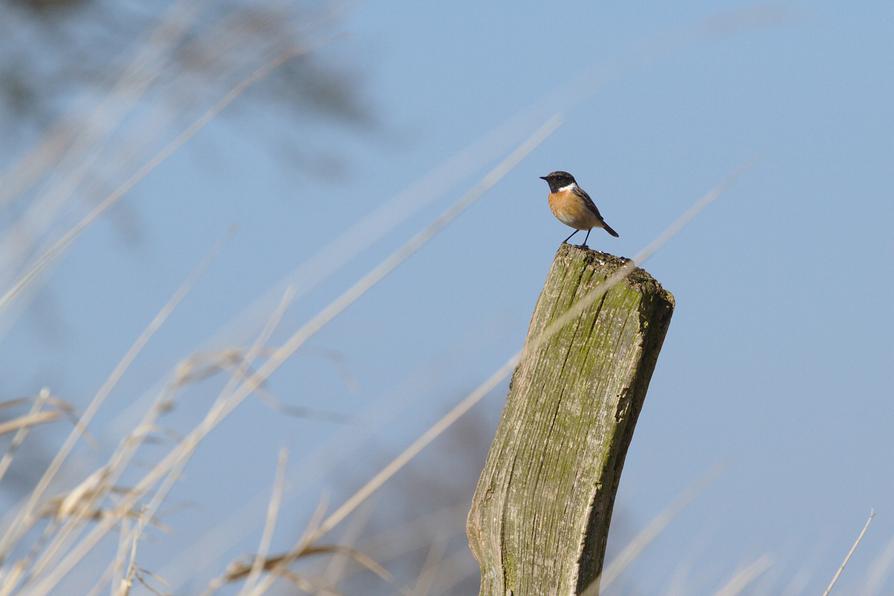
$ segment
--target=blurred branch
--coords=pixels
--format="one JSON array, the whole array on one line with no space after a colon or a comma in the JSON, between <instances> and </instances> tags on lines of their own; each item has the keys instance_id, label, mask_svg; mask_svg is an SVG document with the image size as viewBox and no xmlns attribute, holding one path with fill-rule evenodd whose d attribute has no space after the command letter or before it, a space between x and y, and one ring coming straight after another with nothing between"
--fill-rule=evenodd
<instances>
[{"instance_id":1,"label":"blurred branch","mask_svg":"<svg viewBox=\"0 0 894 596\"><path fill-rule=\"evenodd\" d=\"M7 131L21 133L43 127L71 106L72 97L104 95L109 78L133 53L134 40L153 27L171 3L160 0L143 5L96 0L13 0L0 10L0 52L8 58L0 69L0 120ZM238 0L225 0L212 3L200 3L199 14L188 24L183 38L174 38L169 57L158 74L158 88L169 91L176 87L177 96L219 86L225 74L235 71L262 53L276 52L309 42L321 31L328 31L333 20L331 8L315 9L304 3L265 2L252 4ZM322 62L316 57L306 57L284 69L257 95L266 109L272 103L283 110L282 116L323 115L355 125L370 125L374 121L366 102L360 98L356 74ZM178 80L191 84L177 87Z\"/></svg>"},{"instance_id":2,"label":"blurred branch","mask_svg":"<svg viewBox=\"0 0 894 596\"><path fill-rule=\"evenodd\" d=\"M356 128L373 125L369 104L360 97L357 75L323 60L317 50L332 38L336 15L333 6L276 2L156 0L147 7L97 0L78 2L29 2L20 0L0 7L0 52L7 58L0 66L0 124L8 136L0 151L0 286L4 286L4 304L23 289L85 226L120 202L138 181L252 85L270 77L254 90L240 113L263 114L265 118L242 128L266 141L280 141L277 157L294 157L285 150L291 136L301 134L302 152L308 144L307 123L344 122ZM138 228L132 214L119 214L119 226L130 239ZM277 124L272 137L263 125L272 115ZM290 166L312 169L313 163L290 159Z\"/></svg>"}]
</instances>

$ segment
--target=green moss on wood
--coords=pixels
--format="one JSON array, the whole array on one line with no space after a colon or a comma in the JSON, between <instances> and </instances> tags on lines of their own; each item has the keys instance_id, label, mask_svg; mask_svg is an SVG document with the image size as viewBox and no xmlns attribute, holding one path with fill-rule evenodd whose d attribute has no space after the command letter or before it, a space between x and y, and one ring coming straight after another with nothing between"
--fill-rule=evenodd
<instances>
[{"instance_id":1,"label":"green moss on wood","mask_svg":"<svg viewBox=\"0 0 894 596\"><path fill-rule=\"evenodd\" d=\"M674 307L673 297L643 269L635 269L620 283L612 288L545 342L528 352L513 375L507 402L475 494L467 528L470 546L481 566L481 594L567 594L579 592L600 574L613 502L625 456ZM539 336L543 330L628 261L606 254L563 244L557 253L532 318L527 338Z\"/></svg>"}]
</instances>

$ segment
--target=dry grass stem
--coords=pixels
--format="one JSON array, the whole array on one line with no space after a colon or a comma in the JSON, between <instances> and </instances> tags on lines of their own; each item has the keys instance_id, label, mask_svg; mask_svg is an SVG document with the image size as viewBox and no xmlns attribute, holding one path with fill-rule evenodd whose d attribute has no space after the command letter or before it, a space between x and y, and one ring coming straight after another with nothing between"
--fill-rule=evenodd
<instances>
[{"instance_id":1,"label":"dry grass stem","mask_svg":"<svg viewBox=\"0 0 894 596\"><path fill-rule=\"evenodd\" d=\"M48 133L46 142L40 144L34 152L25 157L21 168L13 167L6 173L11 179L0 185L0 202L5 202L26 189L40 178L39 174L46 173L48 169L40 171L35 168L41 164L52 165L53 175L49 189L32 201L18 223L12 227L18 231L11 239L15 241L27 237L36 236L49 226L54 216L97 161L103 147L114 130L163 72L167 54L186 33L200 3L177 0L166 10L159 23L144 42L138 44L134 58L120 73L109 92L94 107L91 113L79 123L77 117L66 117ZM0 254L22 252L17 250L3 250Z\"/></svg>"},{"instance_id":2,"label":"dry grass stem","mask_svg":"<svg viewBox=\"0 0 894 596\"><path fill-rule=\"evenodd\" d=\"M200 3L177 0L167 9L156 27L143 42L139 43L134 57L122 70L110 90L86 117L72 116L64 117L54 125L38 147L5 171L0 179L0 203L4 203L25 190L52 166L64 166L70 161L84 157L80 153L96 142L93 136L111 131L124 115L144 94L146 90L163 71L165 54L173 48L187 31ZM117 108L117 114L108 114L113 108Z\"/></svg>"},{"instance_id":3,"label":"dry grass stem","mask_svg":"<svg viewBox=\"0 0 894 596\"><path fill-rule=\"evenodd\" d=\"M434 531L446 527L457 527L457 533L462 532L462 525L467 517L469 506L467 500L457 504L446 506L434 511L423 514L398 526L390 527L362 541L364 550L376 552L380 561L404 554L425 544Z\"/></svg>"},{"instance_id":4,"label":"dry grass stem","mask_svg":"<svg viewBox=\"0 0 894 596\"><path fill-rule=\"evenodd\" d=\"M464 415L510 375L520 361L523 352L519 351L487 379L440 419L376 474L325 520L318 531L318 535L325 534L337 525L432 442ZM606 292L619 283L639 264L648 258L674 236L702 210L715 200L744 168L739 167L723 182L700 198L651 243L641 251L624 267L574 304L570 309L545 329L541 335L533 339L525 349L529 349L548 340L566 324Z\"/></svg>"},{"instance_id":5,"label":"dry grass stem","mask_svg":"<svg viewBox=\"0 0 894 596\"><path fill-rule=\"evenodd\" d=\"M532 113L537 110L523 110L492 130L480 140L464 148L345 230L282 278L207 341L206 345L240 344L255 334L275 302L287 286L296 287L296 299L308 293L341 267L434 200L440 197L458 182L503 152L515 146L511 138L522 136L534 120ZM130 428L133 414L129 411L120 416L114 425ZM132 410L142 409L144 400L135 400Z\"/></svg>"},{"instance_id":6,"label":"dry grass stem","mask_svg":"<svg viewBox=\"0 0 894 596\"><path fill-rule=\"evenodd\" d=\"M0 402L0 410L5 409L18 407L26 404L30 402L33 404L36 400L27 396L22 398L18 398L7 400Z\"/></svg>"},{"instance_id":7,"label":"dry grass stem","mask_svg":"<svg viewBox=\"0 0 894 596\"><path fill-rule=\"evenodd\" d=\"M28 436L30 430L33 425L26 425L17 429L15 434L9 444L6 451L0 461L0 482L4 478L13 460L18 449ZM41 413L43 407L49 400L51 396L49 390L45 388L39 392L37 397L33 401L32 406L27 416L33 416ZM25 398L24 399L12 400L0 404L0 409L7 407L11 407L26 403L29 399Z\"/></svg>"},{"instance_id":8,"label":"dry grass stem","mask_svg":"<svg viewBox=\"0 0 894 596\"><path fill-rule=\"evenodd\" d=\"M182 385L202 381L229 370L235 380L247 381L255 372L247 360L243 350L238 348L229 348L209 353L195 353L177 365L175 373L175 385ZM255 392L258 398L275 411L287 416L345 424L352 420L349 416L325 410L287 404L275 396L261 384ZM272 351L264 350L269 355Z\"/></svg>"},{"instance_id":9,"label":"dry grass stem","mask_svg":"<svg viewBox=\"0 0 894 596\"><path fill-rule=\"evenodd\" d=\"M439 567L439 571L433 579L433 583L431 587L431 593L436 594L454 594L453 587L472 577L477 576L479 569L471 555L465 547L446 557L442 560Z\"/></svg>"},{"instance_id":10,"label":"dry grass stem","mask_svg":"<svg viewBox=\"0 0 894 596\"><path fill-rule=\"evenodd\" d=\"M773 566L773 562L769 555L764 554L760 557L739 571L722 587L715 594L715 596L735 596L741 593L751 584Z\"/></svg>"},{"instance_id":11,"label":"dry grass stem","mask_svg":"<svg viewBox=\"0 0 894 596\"><path fill-rule=\"evenodd\" d=\"M555 119L546 124L530 139L487 175L479 185L426 229L389 257L296 332L246 381L234 374L231 380L237 379L222 392L221 397L200 425L139 482L131 494L122 499L122 511L128 512L137 498L159 479L170 473L172 478L189 457L195 447L237 404L254 391L310 337L411 255L496 182L559 124ZM489 379L431 428L321 523L307 542L315 543L320 537L332 529L425 447L511 373L522 354L518 353ZM46 578L35 584L36 593L44 593L58 582L79 559L85 555L112 526L116 521L107 516L71 551L53 569ZM718 195L721 189L716 189L698 202L654 242L641 252L633 262L637 264L649 256ZM267 560L264 568L307 554L309 545L271 562ZM170 486L162 486L152 504L157 508ZM623 277L608 281L602 293ZM544 341L543 336L534 340Z\"/></svg>"},{"instance_id":12,"label":"dry grass stem","mask_svg":"<svg viewBox=\"0 0 894 596\"><path fill-rule=\"evenodd\" d=\"M156 465L122 500L122 508L128 509L159 480L163 481L153 498L145 508L147 514L152 516L173 485L183 467L199 443L239 402L227 398L228 384L202 422ZM85 556L116 523L115 517L105 517L91 531L34 589L38 594L48 592L79 560ZM144 435L143 429L151 427L158 410L152 409L135 431L133 436L123 441L108 468L114 470L116 475L120 474ZM292 297L292 290L288 290L282 302L257 340L248 353L248 358L255 358L281 319ZM59 549L66 536L60 531L56 549L48 548L43 558L47 562Z\"/></svg>"},{"instance_id":13,"label":"dry grass stem","mask_svg":"<svg viewBox=\"0 0 894 596\"><path fill-rule=\"evenodd\" d=\"M302 534L295 543L292 553L296 553L302 552L309 546L311 536L319 526L328 506L328 499L325 495L318 503L308 522L307 526ZM280 564L275 572L270 572L258 582L257 590L262 594L269 590L277 577L282 576L290 572ZM222 578L218 581L218 585L222 585L227 582L232 581L229 578L230 571L244 565L239 562L232 562ZM314 589L319 590L326 590L325 586L319 585Z\"/></svg>"},{"instance_id":14,"label":"dry grass stem","mask_svg":"<svg viewBox=\"0 0 894 596\"><path fill-rule=\"evenodd\" d=\"M222 244L218 243L203 260L199 263L147 326L111 372L53 458L47 469L29 495L28 499L13 523L6 531L0 541L0 558L4 558L13 544L32 527L35 520L34 513L38 503L56 476L77 442L85 432L97 412L134 361L207 269L219 252Z\"/></svg>"},{"instance_id":15,"label":"dry grass stem","mask_svg":"<svg viewBox=\"0 0 894 596\"><path fill-rule=\"evenodd\" d=\"M286 567L300 559L313 556L338 554L347 555L354 561L375 574L381 579L388 582L394 581L391 574L373 559L357 549L341 545L308 545L297 550L263 559L263 571L275 575L279 574ZM228 582L240 581L248 577L251 572L253 563L238 562L231 565L225 576Z\"/></svg>"},{"instance_id":16,"label":"dry grass stem","mask_svg":"<svg viewBox=\"0 0 894 596\"><path fill-rule=\"evenodd\" d=\"M249 363L261 354L266 344L281 321L294 296L293 288L287 288L280 304L273 313L259 336L247 352L245 360L241 362L236 373L232 376L215 403L215 406L219 406L225 402L232 388L245 373L245 369L249 368ZM198 442L191 444L187 442L188 437L182 441L181 445L192 445L189 449L183 452L181 460L166 476L150 502L144 508L145 513L151 515L157 510L177 481L188 460L192 455ZM138 532L142 532L144 528L142 526L138 528Z\"/></svg>"},{"instance_id":17,"label":"dry grass stem","mask_svg":"<svg viewBox=\"0 0 894 596\"><path fill-rule=\"evenodd\" d=\"M287 449L282 448L279 453L275 479L265 519L265 523L257 554L255 556L251 570L239 594L255 594L254 590L268 554L274 533L283 496L285 480L285 472L288 455Z\"/></svg>"},{"instance_id":18,"label":"dry grass stem","mask_svg":"<svg viewBox=\"0 0 894 596\"><path fill-rule=\"evenodd\" d=\"M118 585L116 592L116 583L113 575L113 580L111 586L113 596L126 596L132 587L135 579L154 592L154 590L149 586L144 577L145 571L138 567L136 558L137 552L137 546L145 530L146 524L152 519L146 510L142 510L139 515L136 522L137 528L131 532L126 523L122 523L122 543L127 544L128 540L130 546L128 559L127 572ZM152 575L156 579L164 583L162 579Z\"/></svg>"},{"instance_id":19,"label":"dry grass stem","mask_svg":"<svg viewBox=\"0 0 894 596\"><path fill-rule=\"evenodd\" d=\"M27 429L37 425L43 424L57 420L62 415L58 412L54 411L44 411L31 413L11 420L0 422L0 436L16 431Z\"/></svg>"},{"instance_id":20,"label":"dry grass stem","mask_svg":"<svg viewBox=\"0 0 894 596\"><path fill-rule=\"evenodd\" d=\"M553 116L498 165L485 175L481 182L459 200L424 230L417 234L299 329L246 381L237 387L231 396L227 396L228 388L223 389L222 398L214 405L200 425L195 428L178 447L162 459L135 487L135 494L140 494L189 457L199 442L221 422L240 403L251 394L311 337L405 261L490 189L558 127L560 118ZM80 545L69 553L39 586L41 590L51 588L106 534L113 524L113 520L103 520L84 539ZM132 506L133 499L123 499Z\"/></svg>"},{"instance_id":21,"label":"dry grass stem","mask_svg":"<svg viewBox=\"0 0 894 596\"><path fill-rule=\"evenodd\" d=\"M128 593L132 585L132 578L129 569L125 570L128 558L128 551L132 549L132 556L131 560L135 559L136 542L132 541L128 544L128 539L130 535L130 522L125 518L119 525L119 536L115 556L109 567L94 587L97 591L99 586L108 580L110 588L109 592L111 596Z\"/></svg>"},{"instance_id":22,"label":"dry grass stem","mask_svg":"<svg viewBox=\"0 0 894 596\"><path fill-rule=\"evenodd\" d=\"M466 501L458 505L449 506L427 514L422 515L399 526L387 529L361 542L360 549L366 552L376 553L376 560L383 565L400 557L430 544L435 532L440 532L442 538L448 540L461 533L469 506ZM464 548L462 553L470 560L471 554ZM446 533L442 532L445 527L454 529ZM354 572L346 572L344 577L351 577ZM351 519L356 519L359 515L355 513Z\"/></svg>"},{"instance_id":23,"label":"dry grass stem","mask_svg":"<svg viewBox=\"0 0 894 596\"><path fill-rule=\"evenodd\" d=\"M376 401L364 410L356 413L355 418L364 421L362 425L343 427L323 443L316 445L299 460L289 477L302 479L300 483L290 483L286 488L286 497L292 497L302 493L313 482L320 479L325 473L356 453L356 446L372 437L401 411L417 393L420 385L430 384L434 372L442 367L442 360L438 359L430 366L414 371L397 384L401 389L388 392L384 400ZM162 575L172 579L173 586L178 587L198 572L212 568L228 547L255 530L255 520L262 516L268 500L267 492L259 492L256 496L226 519L205 532L190 548L172 555L170 562L162 569ZM371 549L364 545L363 550L376 553L376 559L382 561L378 549ZM309 526L307 532L316 528L317 523Z\"/></svg>"},{"instance_id":24,"label":"dry grass stem","mask_svg":"<svg viewBox=\"0 0 894 596\"><path fill-rule=\"evenodd\" d=\"M890 577L891 566L894 561L894 539L891 539L881 553L873 562L870 567L867 577L864 592L867 596L874 596L881 593L883 585L886 579Z\"/></svg>"},{"instance_id":25,"label":"dry grass stem","mask_svg":"<svg viewBox=\"0 0 894 596\"><path fill-rule=\"evenodd\" d=\"M430 545L415 585L408 593L414 596L428 596L437 577L440 571L447 548L448 538L442 535L435 538Z\"/></svg>"},{"instance_id":26,"label":"dry grass stem","mask_svg":"<svg viewBox=\"0 0 894 596\"><path fill-rule=\"evenodd\" d=\"M291 287L250 349L232 348L207 359L184 360L160 398L102 466L68 492L43 502L48 489L99 410L131 365L188 292L198 275L195 271L144 330L103 383L0 540L0 562L23 550L22 542L41 518L48 518L44 534L25 557L1 568L0 595L20 589L32 594L47 594L115 528L120 529L116 555L99 582L116 594L128 594L136 582L155 592L146 580L153 575L137 566L137 547L148 523L157 523L155 516L201 442L248 397L254 394L284 414L338 418L334 415L285 405L264 388L267 380L316 334L400 266L493 187L560 125L559 114L547 120L456 202L295 331L282 345L270 351L266 346L294 295ZM318 543L423 450L508 377L528 350L546 341L665 244L724 190L737 173L707 194L613 276L588 294L445 414L328 516L319 510L293 549L271 557L269 552L286 489L286 451L281 449L258 552L248 561L231 564L221 581L244 583L239 593L262 594L279 577L305 590L327 590L287 567L311 556L332 555L333 561L349 559L387 581L393 580L381 563L348 544L327 545ZM116 128L163 72L165 56L184 36L201 3L175 1L172 9L122 73L112 91L86 120L82 131L64 122L0 184L0 203L34 184L46 164L62 164L48 191L24 211L23 222L50 226L50 219L96 164ZM292 58L311 49L293 47L256 68L99 201L74 225L51 237L35 258L0 296L0 312L12 305L90 226L253 85ZM117 488L116 483L129 467L138 449L158 430L156 423L181 388L221 372L230 373L228 381L204 417L131 488ZM344 247L335 258L324 251L295 271L319 279L345 262L408 217L426 201L413 186L354 226L366 232L360 245L350 246L353 227L332 243ZM0 435L15 433L0 465L1 480L32 426L57 420L65 411L43 410L52 397L42 391L27 415L0 423ZM661 514L606 570L602 585L610 584L689 500ZM433 593L453 557L446 557L449 536L433 541L413 592L419 594ZM434 172L439 184L422 181L433 199L442 189L479 165L478 148L461 154ZM737 594L769 567L769 558L762 557L738 573L718 594ZM825 592L828 596L872 521L872 513ZM225 50L238 47L239 38L217 29ZM204 59L217 59L213 53L204 53Z\"/></svg>"},{"instance_id":27,"label":"dry grass stem","mask_svg":"<svg viewBox=\"0 0 894 596\"><path fill-rule=\"evenodd\" d=\"M348 556L333 555L322 573L321 584L325 587L317 592L318 596L323 596L333 591L347 574L347 564L350 560ZM352 548L356 548L356 543L366 528L371 516L373 509L371 502L368 506L359 510L346 527L338 543ZM376 552L366 547L357 549L365 552ZM381 556L377 551L377 561L383 563Z\"/></svg>"},{"instance_id":28,"label":"dry grass stem","mask_svg":"<svg viewBox=\"0 0 894 596\"><path fill-rule=\"evenodd\" d=\"M839 579L849 561L859 546L865 535L875 515L875 511L871 510L865 523L854 542L847 553L844 559L824 591L822 596L829 596Z\"/></svg>"},{"instance_id":29,"label":"dry grass stem","mask_svg":"<svg viewBox=\"0 0 894 596\"><path fill-rule=\"evenodd\" d=\"M0 299L0 310L5 308L57 258L61 255L74 240L88 227L129 192L138 183L191 139L236 99L254 84L263 79L288 60L309 50L305 48L292 48L259 67L246 78L241 81L197 119L145 163L122 184L94 207L84 218L59 237L12 286Z\"/></svg>"},{"instance_id":30,"label":"dry grass stem","mask_svg":"<svg viewBox=\"0 0 894 596\"><path fill-rule=\"evenodd\" d=\"M647 546L653 542L664 530L720 473L719 467L708 473L705 477L698 480L681 494L673 503L660 513L616 555L614 559L606 566L601 574L588 586L582 595L595 594L600 590L605 590L616 581L627 567L640 556Z\"/></svg>"}]
</instances>

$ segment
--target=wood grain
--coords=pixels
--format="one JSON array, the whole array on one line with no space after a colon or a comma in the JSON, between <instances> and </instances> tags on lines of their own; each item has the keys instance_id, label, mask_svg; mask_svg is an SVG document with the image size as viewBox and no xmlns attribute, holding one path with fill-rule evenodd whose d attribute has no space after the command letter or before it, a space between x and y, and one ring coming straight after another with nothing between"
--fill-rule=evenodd
<instances>
[{"instance_id":1,"label":"wood grain","mask_svg":"<svg viewBox=\"0 0 894 596\"><path fill-rule=\"evenodd\" d=\"M475 494L467 525L468 542L481 568L481 595L574 594L582 592L601 572L613 503L626 453L674 309L674 297L643 269L636 269L546 341L532 342L548 325L628 262L611 255L563 244L557 253L534 312L528 334L528 349L513 376L507 401Z\"/></svg>"}]
</instances>

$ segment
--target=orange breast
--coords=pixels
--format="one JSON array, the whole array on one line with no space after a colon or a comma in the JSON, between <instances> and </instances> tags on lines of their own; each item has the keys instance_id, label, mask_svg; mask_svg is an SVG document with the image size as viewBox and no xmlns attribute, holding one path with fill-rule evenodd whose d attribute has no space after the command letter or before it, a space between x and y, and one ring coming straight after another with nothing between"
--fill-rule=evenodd
<instances>
[{"instance_id":1,"label":"orange breast","mask_svg":"<svg viewBox=\"0 0 894 596\"><path fill-rule=\"evenodd\" d=\"M560 191L562 192L550 193L548 199L550 209L556 218L564 224L577 229L586 230L595 227L600 227L602 223L590 209L586 205L582 199L570 191Z\"/></svg>"}]
</instances>

